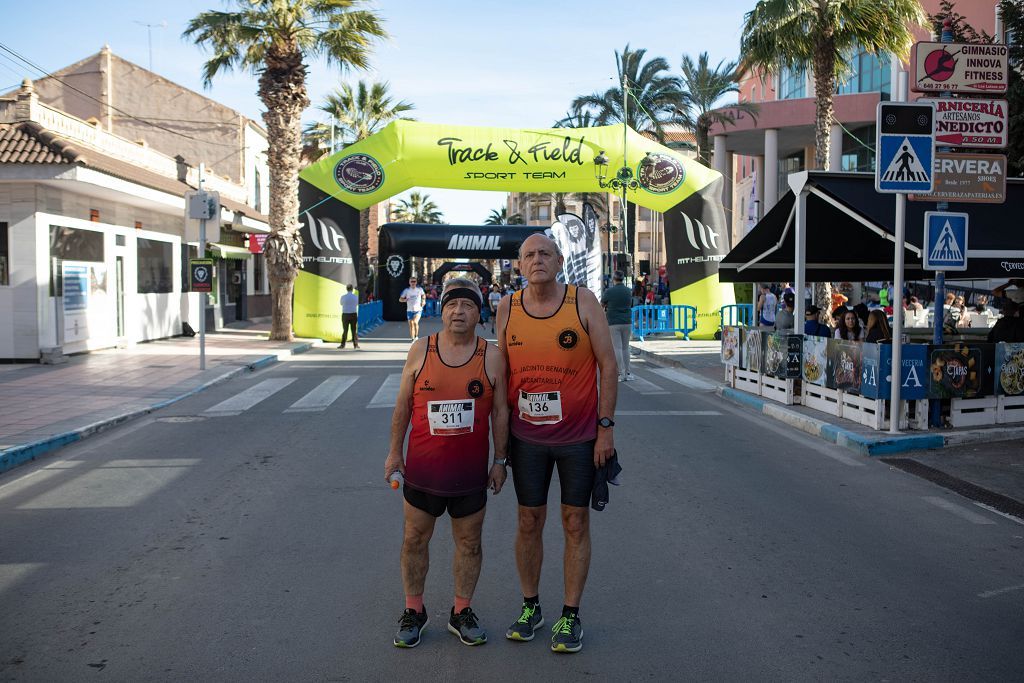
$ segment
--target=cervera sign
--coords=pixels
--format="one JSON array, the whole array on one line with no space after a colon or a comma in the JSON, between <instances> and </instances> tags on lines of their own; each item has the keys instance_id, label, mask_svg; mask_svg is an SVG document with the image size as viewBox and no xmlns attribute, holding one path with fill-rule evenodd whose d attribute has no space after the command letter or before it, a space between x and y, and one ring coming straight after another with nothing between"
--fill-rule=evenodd
<instances>
[{"instance_id":1,"label":"cervera sign","mask_svg":"<svg viewBox=\"0 0 1024 683\"><path fill-rule=\"evenodd\" d=\"M1006 155L964 153L962 154L940 153L936 154L934 169L935 181L933 193L912 195L911 199L918 201L936 201L990 203L1004 203L1006 193Z\"/></svg>"},{"instance_id":2,"label":"cervera sign","mask_svg":"<svg viewBox=\"0 0 1024 683\"><path fill-rule=\"evenodd\" d=\"M947 92L997 94L1006 92L1008 88L1008 47L1004 44L974 44L926 42L919 42L914 45L911 58L913 78L910 89L915 92Z\"/></svg>"},{"instance_id":3,"label":"cervera sign","mask_svg":"<svg viewBox=\"0 0 1024 683\"><path fill-rule=\"evenodd\" d=\"M942 145L1000 149L1006 147L1008 142L1008 104L1006 100L966 99L928 99L923 101L934 103L936 110L935 134L936 144Z\"/></svg>"}]
</instances>

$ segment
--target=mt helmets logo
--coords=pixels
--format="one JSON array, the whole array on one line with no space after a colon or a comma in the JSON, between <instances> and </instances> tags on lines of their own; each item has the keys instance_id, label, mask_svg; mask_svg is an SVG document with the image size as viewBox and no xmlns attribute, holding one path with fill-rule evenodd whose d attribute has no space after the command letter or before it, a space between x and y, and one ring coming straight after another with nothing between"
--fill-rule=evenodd
<instances>
[{"instance_id":1,"label":"mt helmets logo","mask_svg":"<svg viewBox=\"0 0 1024 683\"><path fill-rule=\"evenodd\" d=\"M681 163L672 156L662 154L652 153L648 158L654 163L641 163L638 168L638 181L645 190L654 194L666 194L672 192L681 185L685 178L685 171Z\"/></svg>"},{"instance_id":2,"label":"mt helmets logo","mask_svg":"<svg viewBox=\"0 0 1024 683\"><path fill-rule=\"evenodd\" d=\"M334 172L335 180L342 189L348 192L356 194L366 194L374 192L381 187L384 181L384 173L381 165L376 159L366 154L358 153L341 158L335 167Z\"/></svg>"},{"instance_id":3,"label":"mt helmets logo","mask_svg":"<svg viewBox=\"0 0 1024 683\"><path fill-rule=\"evenodd\" d=\"M574 329L566 329L559 333L558 339L558 343L560 347L566 350L570 350L576 346L579 340L579 335Z\"/></svg>"},{"instance_id":4,"label":"mt helmets logo","mask_svg":"<svg viewBox=\"0 0 1024 683\"><path fill-rule=\"evenodd\" d=\"M473 398L478 398L482 396L484 392L484 387L482 382L478 379L473 379L468 383L467 389L469 396Z\"/></svg>"},{"instance_id":5,"label":"mt helmets logo","mask_svg":"<svg viewBox=\"0 0 1024 683\"><path fill-rule=\"evenodd\" d=\"M404 259L398 255L390 255L386 261L386 270L389 276L396 279L400 277L404 271Z\"/></svg>"}]
</instances>

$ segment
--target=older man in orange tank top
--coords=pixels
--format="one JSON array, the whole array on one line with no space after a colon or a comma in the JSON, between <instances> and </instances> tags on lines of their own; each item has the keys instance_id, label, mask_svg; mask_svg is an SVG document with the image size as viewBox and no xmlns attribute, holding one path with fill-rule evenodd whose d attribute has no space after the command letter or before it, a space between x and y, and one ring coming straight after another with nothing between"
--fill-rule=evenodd
<instances>
[{"instance_id":1,"label":"older man in orange tank top","mask_svg":"<svg viewBox=\"0 0 1024 683\"><path fill-rule=\"evenodd\" d=\"M617 395L617 367L607 321L600 303L591 291L555 281L564 261L556 242L538 233L524 240L520 250L520 269L529 282L524 290L502 300L498 310L498 343L508 364L512 441L510 459L519 508L515 552L524 600L520 617L507 629L506 638L519 641L533 640L535 630L544 623L538 597L548 490L553 472L557 466L561 493L561 519L565 538L564 561L564 602L561 616L552 628L551 649L555 652L577 652L583 647L579 607L590 564L589 504L596 471L614 454L613 419Z\"/></svg>"}]
</instances>

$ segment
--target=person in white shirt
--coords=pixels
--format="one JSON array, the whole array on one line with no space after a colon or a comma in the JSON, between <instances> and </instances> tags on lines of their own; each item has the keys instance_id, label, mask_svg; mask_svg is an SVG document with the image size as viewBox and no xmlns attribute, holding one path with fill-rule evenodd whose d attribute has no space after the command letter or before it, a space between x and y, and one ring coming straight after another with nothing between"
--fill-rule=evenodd
<instances>
[{"instance_id":1,"label":"person in white shirt","mask_svg":"<svg viewBox=\"0 0 1024 683\"><path fill-rule=\"evenodd\" d=\"M493 285L488 295L488 304L491 314L491 332L495 333L494 323L499 303L502 297L502 294L498 285Z\"/></svg>"},{"instance_id":2,"label":"person in white shirt","mask_svg":"<svg viewBox=\"0 0 1024 683\"><path fill-rule=\"evenodd\" d=\"M346 293L340 297L340 304L342 312L341 318L343 331L339 348L344 350L349 334L350 329L354 348L359 349L357 332L358 322L358 307L359 305L358 296L354 294L354 286L350 284L346 286Z\"/></svg>"},{"instance_id":3,"label":"person in white shirt","mask_svg":"<svg viewBox=\"0 0 1024 683\"><path fill-rule=\"evenodd\" d=\"M407 318L409 326L410 337L414 342L418 337L419 323L422 312L425 299L425 293L423 289L418 286L418 281L416 277L409 278L409 286L401 292L399 301L407 304Z\"/></svg>"}]
</instances>

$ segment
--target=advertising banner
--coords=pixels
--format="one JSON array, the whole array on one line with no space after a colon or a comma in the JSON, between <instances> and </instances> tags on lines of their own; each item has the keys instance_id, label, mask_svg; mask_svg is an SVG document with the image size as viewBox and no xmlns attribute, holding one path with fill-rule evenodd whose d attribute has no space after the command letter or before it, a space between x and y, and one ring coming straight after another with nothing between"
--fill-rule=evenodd
<instances>
[{"instance_id":1,"label":"advertising banner","mask_svg":"<svg viewBox=\"0 0 1024 683\"><path fill-rule=\"evenodd\" d=\"M550 228L550 235L561 249L564 260L560 281L583 286L592 290L600 300L603 289L601 266L602 262L602 254L596 219L590 225L576 214L561 214Z\"/></svg>"},{"instance_id":2,"label":"advertising banner","mask_svg":"<svg viewBox=\"0 0 1024 683\"><path fill-rule=\"evenodd\" d=\"M965 99L950 99L923 99L919 101L934 103L936 109L935 136L937 144L959 147L990 148L1001 149L1007 146L1009 129L1008 119L1009 109L1007 100Z\"/></svg>"},{"instance_id":3,"label":"advertising banner","mask_svg":"<svg viewBox=\"0 0 1024 683\"><path fill-rule=\"evenodd\" d=\"M892 365L892 344L868 344L863 344L861 395L874 399L889 399L891 395ZM928 361L928 346L923 344L903 344L900 378L900 400L920 400L928 397L927 365Z\"/></svg>"},{"instance_id":4,"label":"advertising banner","mask_svg":"<svg viewBox=\"0 0 1024 683\"><path fill-rule=\"evenodd\" d=\"M862 363L863 343L834 339L829 339L827 349L826 387L856 393L860 392L863 367Z\"/></svg>"},{"instance_id":5,"label":"advertising banner","mask_svg":"<svg viewBox=\"0 0 1024 683\"><path fill-rule=\"evenodd\" d=\"M973 153L950 153L938 152L935 157L934 169L935 175L933 192L912 194L910 198L915 201L986 203L1005 203L1006 191L1007 159L1005 155Z\"/></svg>"},{"instance_id":6,"label":"advertising banner","mask_svg":"<svg viewBox=\"0 0 1024 683\"><path fill-rule=\"evenodd\" d=\"M721 355L721 362L726 365L735 366L739 366L740 356L740 344L741 328L733 326L727 326L723 328L722 336Z\"/></svg>"},{"instance_id":7,"label":"advertising banner","mask_svg":"<svg viewBox=\"0 0 1024 683\"><path fill-rule=\"evenodd\" d=\"M762 369L763 346L762 331L754 328L742 328L742 351L740 363L740 367L743 369L760 373Z\"/></svg>"},{"instance_id":8,"label":"advertising banner","mask_svg":"<svg viewBox=\"0 0 1024 683\"><path fill-rule=\"evenodd\" d=\"M782 379L796 379L801 377L802 335L776 333L765 335L764 374Z\"/></svg>"},{"instance_id":9,"label":"advertising banner","mask_svg":"<svg viewBox=\"0 0 1024 683\"><path fill-rule=\"evenodd\" d=\"M910 89L914 92L944 92L987 94L1007 92L1009 83L1008 69L1009 51L1006 44L976 44L928 42L918 42L913 46L911 58L911 78Z\"/></svg>"},{"instance_id":10,"label":"advertising banner","mask_svg":"<svg viewBox=\"0 0 1024 683\"><path fill-rule=\"evenodd\" d=\"M998 343L996 347L996 366L997 386L998 393L1008 396L1017 396L1024 395L1024 344L1018 343Z\"/></svg>"},{"instance_id":11,"label":"advertising banner","mask_svg":"<svg viewBox=\"0 0 1024 683\"><path fill-rule=\"evenodd\" d=\"M995 344L985 343L974 344L954 343L954 344L930 345L929 398L974 398L990 395L994 392Z\"/></svg>"},{"instance_id":12,"label":"advertising banner","mask_svg":"<svg viewBox=\"0 0 1024 683\"><path fill-rule=\"evenodd\" d=\"M826 382L827 358L827 348L829 339L821 337L807 336L803 338L802 355L802 380L820 386L825 386Z\"/></svg>"}]
</instances>

